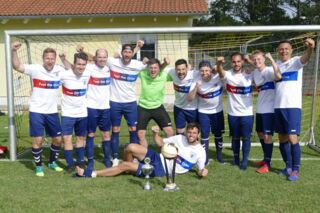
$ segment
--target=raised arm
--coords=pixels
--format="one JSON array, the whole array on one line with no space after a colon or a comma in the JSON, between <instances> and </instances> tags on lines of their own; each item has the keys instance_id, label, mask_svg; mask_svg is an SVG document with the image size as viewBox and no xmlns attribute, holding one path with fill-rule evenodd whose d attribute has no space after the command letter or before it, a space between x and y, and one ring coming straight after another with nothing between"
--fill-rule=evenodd
<instances>
[{"instance_id":1,"label":"raised arm","mask_svg":"<svg viewBox=\"0 0 320 213\"><path fill-rule=\"evenodd\" d=\"M195 86L189 93L187 96L187 100L190 102L193 101L196 95L198 89L201 84L201 81L197 80L199 81L196 81Z\"/></svg>"},{"instance_id":2,"label":"raised arm","mask_svg":"<svg viewBox=\"0 0 320 213\"><path fill-rule=\"evenodd\" d=\"M87 54L88 58L88 63L94 63L95 59L95 56L92 54L88 52L84 51L84 47L82 45L78 45L76 46L76 50L78 53L82 52L86 54Z\"/></svg>"},{"instance_id":3,"label":"raised arm","mask_svg":"<svg viewBox=\"0 0 320 213\"><path fill-rule=\"evenodd\" d=\"M158 126L152 126L151 130L152 130L154 142L155 142L157 146L162 147L164 143L163 140L164 139L160 136L159 135L160 130Z\"/></svg>"},{"instance_id":4,"label":"raised arm","mask_svg":"<svg viewBox=\"0 0 320 213\"><path fill-rule=\"evenodd\" d=\"M142 40L138 40L136 43L136 45L134 49L134 55L139 51L140 51L144 44L144 41Z\"/></svg>"},{"instance_id":5,"label":"raised arm","mask_svg":"<svg viewBox=\"0 0 320 213\"><path fill-rule=\"evenodd\" d=\"M265 56L265 57L271 61L272 66L274 70L275 81L278 81L282 79L282 75L280 70L278 66L274 60L271 54L270 53L266 53Z\"/></svg>"},{"instance_id":6,"label":"raised arm","mask_svg":"<svg viewBox=\"0 0 320 213\"><path fill-rule=\"evenodd\" d=\"M17 51L21 46L22 44L19 42L14 42L11 47L12 53L12 65L15 70L19 72L24 73L25 69L24 65L22 64L21 63L17 53Z\"/></svg>"},{"instance_id":7,"label":"raised arm","mask_svg":"<svg viewBox=\"0 0 320 213\"><path fill-rule=\"evenodd\" d=\"M161 63L160 69L162 70L166 68L170 63L170 61L169 57L165 57L162 64Z\"/></svg>"},{"instance_id":8,"label":"raised arm","mask_svg":"<svg viewBox=\"0 0 320 213\"><path fill-rule=\"evenodd\" d=\"M223 65L225 62L225 61L224 57L220 56L221 57L218 57L216 61L217 71L219 75L220 78L224 78L225 77L225 73L226 73L224 69L223 70Z\"/></svg>"},{"instance_id":9,"label":"raised arm","mask_svg":"<svg viewBox=\"0 0 320 213\"><path fill-rule=\"evenodd\" d=\"M60 59L63 64L65 68L65 69L69 69L73 68L73 64L69 62L66 58L66 57L65 53L60 53L59 55Z\"/></svg>"},{"instance_id":10,"label":"raised arm","mask_svg":"<svg viewBox=\"0 0 320 213\"><path fill-rule=\"evenodd\" d=\"M305 43L306 49L304 53L301 57L300 60L302 64L306 64L310 59L313 52L313 50L315 46L315 41L313 39L309 38L307 39L306 39L304 43Z\"/></svg>"}]
</instances>

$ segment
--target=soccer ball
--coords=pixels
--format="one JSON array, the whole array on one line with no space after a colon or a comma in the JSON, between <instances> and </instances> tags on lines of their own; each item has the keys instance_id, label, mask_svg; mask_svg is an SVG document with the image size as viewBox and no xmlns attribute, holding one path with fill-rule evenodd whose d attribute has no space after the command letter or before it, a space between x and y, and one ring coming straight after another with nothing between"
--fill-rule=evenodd
<instances>
[{"instance_id":1,"label":"soccer ball","mask_svg":"<svg viewBox=\"0 0 320 213\"><path fill-rule=\"evenodd\" d=\"M174 158L178 155L178 148L172 143L166 143L162 146L161 151L161 152L164 157L169 159Z\"/></svg>"}]
</instances>

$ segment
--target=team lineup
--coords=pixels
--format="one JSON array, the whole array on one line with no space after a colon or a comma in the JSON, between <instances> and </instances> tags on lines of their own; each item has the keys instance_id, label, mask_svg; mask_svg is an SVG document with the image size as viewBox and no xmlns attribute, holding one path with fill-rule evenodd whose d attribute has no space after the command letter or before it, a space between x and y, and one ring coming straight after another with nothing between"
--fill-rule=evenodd
<instances>
[{"instance_id":1,"label":"team lineup","mask_svg":"<svg viewBox=\"0 0 320 213\"><path fill-rule=\"evenodd\" d=\"M64 53L59 54L63 66L56 64L57 52L51 48L46 48L42 54L43 64L21 64L18 54L21 42L12 43L12 63L15 70L31 77L33 86L29 106L29 121L30 135L33 139L32 153L36 166L36 175L42 177L44 173L42 158L42 143L44 135L52 138L48 168L58 172L64 171L56 162L58 158L62 143L67 166L65 170L69 174L75 171L77 176L84 177L115 176L124 172L130 172L138 176L143 176L141 170L145 158L149 157L154 168L151 176L165 176L164 159L162 155L148 148L146 137L148 123L152 118L158 125L151 128L155 144L160 147L165 143L174 143L178 150L176 174L184 174L197 165L197 175L201 177L209 175L206 167L209 163L209 141L210 131L213 135L216 149L216 159L218 163L225 164L222 156L224 125L223 101L222 96L225 87L227 95L227 118L230 132L233 155L232 165L239 167L243 172L247 169L251 143L251 138L254 120L254 108L252 99L253 87L257 88L258 96L256 107L256 131L259 137L263 153L263 160L255 163L260 167L255 171L261 174L269 172L271 165L274 132L278 133L280 152L286 167L279 171L279 175L286 175L289 181L298 181L301 157L301 151L298 138L301 126L302 84L303 67L310 59L316 42L309 38L305 40L306 49L302 56L293 56L293 49L290 41L281 41L278 46L278 61L274 60L270 53L256 50L249 57L237 52L230 55L231 70L224 70L225 57L217 57L214 66L207 60L202 61L193 70L185 59L178 59L171 68L169 59L165 57L163 63L154 58L141 61L132 58L143 47L143 41L138 41L135 47L130 44L122 45L121 54L109 58L107 49L97 49L94 56L84 51L83 47L77 48L73 63L68 62ZM97 126L103 135L101 145L104 156L105 169L94 171L94 142ZM169 115L163 104L166 82L172 82L175 95L173 114L176 129L174 133ZM124 116L128 126L130 141L125 147L122 162L119 161L119 138L122 116ZM141 94L137 102L135 84L139 77L141 84ZM58 100L60 85L62 89L61 108L61 120L58 111ZM250 70L243 67L246 62L254 68ZM160 129L165 133L165 138L159 135ZM73 158L74 149L76 154L76 163ZM270 62L271 66L266 66L266 61ZM75 135L75 148L72 142ZM242 142L242 154L239 153ZM85 165L85 154L87 158L87 165Z\"/></svg>"}]
</instances>

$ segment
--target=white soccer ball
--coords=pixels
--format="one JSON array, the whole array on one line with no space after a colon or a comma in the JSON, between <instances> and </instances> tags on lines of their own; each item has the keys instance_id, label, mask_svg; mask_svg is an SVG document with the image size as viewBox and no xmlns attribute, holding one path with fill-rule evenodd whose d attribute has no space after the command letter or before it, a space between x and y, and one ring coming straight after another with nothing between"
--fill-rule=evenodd
<instances>
[{"instance_id":1,"label":"white soccer ball","mask_svg":"<svg viewBox=\"0 0 320 213\"><path fill-rule=\"evenodd\" d=\"M172 143L166 143L162 146L161 151L162 155L166 158L170 159L171 158L175 158L178 154L178 148Z\"/></svg>"}]
</instances>

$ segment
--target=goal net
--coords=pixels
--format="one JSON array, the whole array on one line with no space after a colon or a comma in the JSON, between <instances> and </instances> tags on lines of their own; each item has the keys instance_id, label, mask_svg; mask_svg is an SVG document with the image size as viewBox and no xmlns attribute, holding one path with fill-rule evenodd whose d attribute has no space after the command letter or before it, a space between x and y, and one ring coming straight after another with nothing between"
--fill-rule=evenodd
<instances>
[{"instance_id":1,"label":"goal net","mask_svg":"<svg viewBox=\"0 0 320 213\"><path fill-rule=\"evenodd\" d=\"M120 52L121 45L127 43L135 44L137 40L142 40L145 42L144 47L134 56L138 60L142 60L143 57L163 59L165 57L169 57L171 61L170 67L174 67L174 63L177 59L184 58L190 63L193 69L197 69L198 65L201 60L210 60L214 66L216 57L225 55L226 61L225 69L231 68L229 57L234 52L240 52L244 54L249 54L255 50L260 50L271 53L276 60L277 56L276 49L280 40L291 40L294 50L294 55L302 55L304 51L304 39L309 38L317 39L317 34L308 32L298 31L290 33L276 32L272 32L271 29L264 32L245 31L239 32L232 32L228 31L219 33L195 31L194 28L188 28L182 32L164 32L167 30L159 28L161 33L150 30L146 33L142 33L148 30L141 30L135 33L125 30L124 32L110 33L107 29L100 31L89 30L63 34L61 31L49 31L53 33L44 33L37 31L19 31L8 36L7 42L19 41L23 44L18 53L21 62L27 64L42 64L42 52L45 48L50 47L55 49L58 53L66 53L68 61L73 61L73 55L76 51L77 46L81 45L85 52L94 54L97 48L107 48L110 57ZM314 144L320 137L320 108L319 99L315 97L320 94L320 90L317 87L317 77L315 71L316 59L317 54L313 54L311 61L304 67L303 84L303 92L302 129L300 137L300 141ZM14 134L11 134L16 145L18 152L22 151L31 146L32 140L29 136L28 105L30 95L32 91L32 83L27 75L13 71L12 74L11 85L7 85L13 89L13 97L7 97L12 100L13 106L11 115L14 117ZM168 111L172 111L174 100L174 92L172 83L168 82L166 86L165 97L165 106ZM226 113L226 95L225 91L223 95L225 118L225 129L224 140L226 144L230 142L229 130ZM123 120L120 136L121 143L127 143L129 135L126 124ZM140 93L140 83L138 79L136 85L137 97ZM258 138L253 128L253 134L252 141L257 142ZM56 64L62 64L58 56L57 58ZM10 153L16 155L10 159L15 159L17 153ZM49 139L45 139L45 143L50 142ZM251 69L247 64L246 69ZM147 134L151 135L149 129ZM147 140L152 140L149 136ZM254 106L256 101L254 98Z\"/></svg>"}]
</instances>

